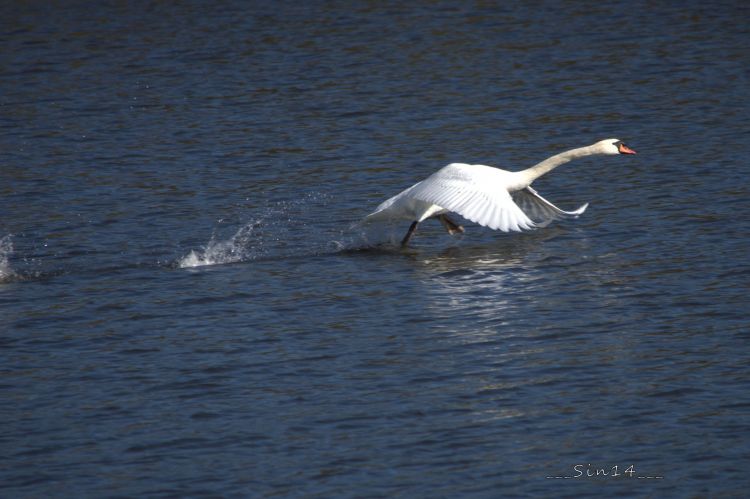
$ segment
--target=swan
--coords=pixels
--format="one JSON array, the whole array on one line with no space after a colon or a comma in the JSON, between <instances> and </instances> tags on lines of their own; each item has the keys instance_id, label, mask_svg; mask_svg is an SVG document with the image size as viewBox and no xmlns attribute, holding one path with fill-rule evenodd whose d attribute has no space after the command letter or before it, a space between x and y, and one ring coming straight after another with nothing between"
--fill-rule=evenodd
<instances>
[{"instance_id":1,"label":"swan","mask_svg":"<svg viewBox=\"0 0 750 499\"><path fill-rule=\"evenodd\" d=\"M564 211L540 196L531 186L533 181L557 167L574 159L595 155L637 154L619 139L605 139L588 146L572 149L555 155L525 170L513 172L489 166L458 163L449 164L422 181L381 203L376 210L364 218L363 223L384 220L410 220L411 224L401 243L402 248L408 244L419 223L431 218L437 218L451 235L464 232L464 228L445 215L451 211L479 225L506 232L544 227L556 219L576 218L584 212L588 203L573 211Z\"/></svg>"}]
</instances>

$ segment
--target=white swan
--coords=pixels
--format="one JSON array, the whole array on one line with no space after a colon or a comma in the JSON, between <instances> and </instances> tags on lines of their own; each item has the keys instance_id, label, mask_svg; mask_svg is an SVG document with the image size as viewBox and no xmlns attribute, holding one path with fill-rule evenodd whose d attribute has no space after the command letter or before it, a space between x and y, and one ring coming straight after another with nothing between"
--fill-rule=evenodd
<instances>
[{"instance_id":1,"label":"white swan","mask_svg":"<svg viewBox=\"0 0 750 499\"><path fill-rule=\"evenodd\" d=\"M575 218L584 212L588 203L571 212L562 210L539 195L530 185L534 180L555 168L574 159L594 155L637 154L618 139L606 139L589 146L573 149L553 156L524 171L512 172L488 166L453 163L444 167L429 177L380 204L374 212L365 217L364 222L407 219L413 221L400 245L406 246L419 223L430 218L438 218L451 235L465 230L448 218L445 213L454 212L477 224L505 232L544 227L554 220L564 218Z\"/></svg>"}]
</instances>

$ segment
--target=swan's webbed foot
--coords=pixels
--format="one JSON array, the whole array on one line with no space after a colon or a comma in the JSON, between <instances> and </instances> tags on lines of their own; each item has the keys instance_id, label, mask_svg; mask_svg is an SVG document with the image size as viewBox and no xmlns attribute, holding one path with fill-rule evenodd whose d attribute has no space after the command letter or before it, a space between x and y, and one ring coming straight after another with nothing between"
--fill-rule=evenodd
<instances>
[{"instance_id":1,"label":"swan's webbed foot","mask_svg":"<svg viewBox=\"0 0 750 499\"><path fill-rule=\"evenodd\" d=\"M401 244L401 248L406 247L408 243L416 229L419 222L418 221L414 221L410 226L404 238L402 239Z\"/></svg>"},{"instance_id":2,"label":"swan's webbed foot","mask_svg":"<svg viewBox=\"0 0 750 499\"><path fill-rule=\"evenodd\" d=\"M453 235L465 232L464 228L460 225L455 222L445 215L440 215L436 218L439 220L450 235Z\"/></svg>"}]
</instances>

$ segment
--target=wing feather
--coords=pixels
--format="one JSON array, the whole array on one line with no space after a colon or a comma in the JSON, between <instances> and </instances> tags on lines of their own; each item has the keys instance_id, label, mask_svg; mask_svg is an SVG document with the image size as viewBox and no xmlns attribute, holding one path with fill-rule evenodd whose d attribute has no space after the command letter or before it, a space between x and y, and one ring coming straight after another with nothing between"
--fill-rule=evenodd
<instances>
[{"instance_id":1,"label":"wing feather","mask_svg":"<svg viewBox=\"0 0 750 499\"><path fill-rule=\"evenodd\" d=\"M454 163L445 167L410 189L409 196L419 200L440 206L480 225L504 231L519 231L533 228L535 224L514 201L507 189L512 179L509 172L481 165L471 165Z\"/></svg>"},{"instance_id":2,"label":"wing feather","mask_svg":"<svg viewBox=\"0 0 750 499\"><path fill-rule=\"evenodd\" d=\"M514 201L526 214L530 218L541 227L546 226L554 220L576 218L582 214L588 206L588 202L573 211L566 211L559 208L538 194L538 192L531 187L526 188L512 193L512 197Z\"/></svg>"}]
</instances>

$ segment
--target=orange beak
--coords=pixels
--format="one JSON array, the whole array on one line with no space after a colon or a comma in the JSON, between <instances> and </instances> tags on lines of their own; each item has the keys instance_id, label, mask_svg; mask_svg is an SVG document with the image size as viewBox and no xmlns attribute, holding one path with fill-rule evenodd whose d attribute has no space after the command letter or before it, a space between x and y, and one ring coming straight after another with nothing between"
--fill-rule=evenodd
<instances>
[{"instance_id":1,"label":"orange beak","mask_svg":"<svg viewBox=\"0 0 750 499\"><path fill-rule=\"evenodd\" d=\"M618 149L621 154L638 154L634 150L621 143L618 145Z\"/></svg>"}]
</instances>

